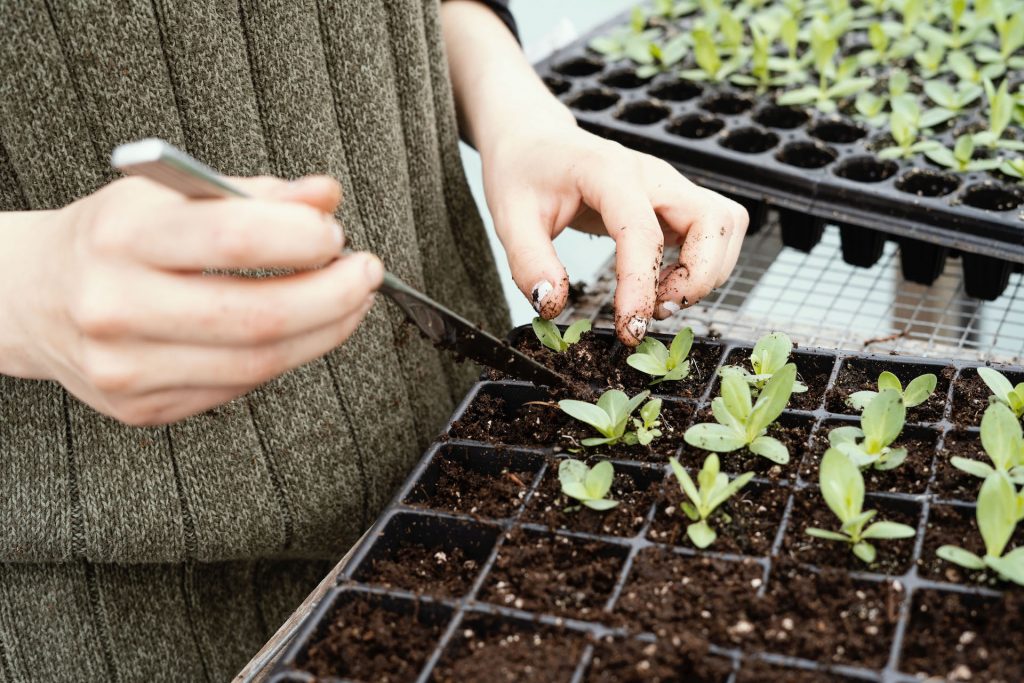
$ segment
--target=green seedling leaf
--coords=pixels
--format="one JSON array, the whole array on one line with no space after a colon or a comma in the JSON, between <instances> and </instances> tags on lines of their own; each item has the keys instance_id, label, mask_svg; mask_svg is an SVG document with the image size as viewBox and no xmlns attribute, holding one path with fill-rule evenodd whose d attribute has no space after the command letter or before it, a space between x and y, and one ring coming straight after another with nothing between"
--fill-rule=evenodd
<instances>
[{"instance_id":1,"label":"green seedling leaf","mask_svg":"<svg viewBox=\"0 0 1024 683\"><path fill-rule=\"evenodd\" d=\"M1001 556L1014 531L1017 522L1016 509L1016 493L1007 477L996 472L985 480L980 491L976 513L977 523L986 548L986 556L997 558Z\"/></svg>"},{"instance_id":2,"label":"green seedling leaf","mask_svg":"<svg viewBox=\"0 0 1024 683\"><path fill-rule=\"evenodd\" d=\"M670 465L683 493L689 500L689 504L684 503L685 512L694 523L688 526L687 535L697 548L706 548L718 537L708 522L715 510L745 486L754 476L754 472L747 472L730 481L726 475L720 472L719 457L712 452L705 460L696 485L676 458L670 458Z\"/></svg>"},{"instance_id":3,"label":"green seedling leaf","mask_svg":"<svg viewBox=\"0 0 1024 683\"><path fill-rule=\"evenodd\" d=\"M686 359L692 346L694 335L692 329L687 327L675 335L670 347L666 348L662 342L652 337L645 338L627 359L628 364L639 371L657 378L650 383L657 384L666 381L678 381L686 378L689 373L689 363Z\"/></svg>"},{"instance_id":4,"label":"green seedling leaf","mask_svg":"<svg viewBox=\"0 0 1024 683\"><path fill-rule=\"evenodd\" d=\"M583 462L572 459L562 460L559 466L558 474L562 492L566 496L577 500L585 506L595 510L602 511L615 507L619 502L606 498L614 480L614 467L610 461L602 461L589 468Z\"/></svg>"},{"instance_id":5,"label":"green seedling leaf","mask_svg":"<svg viewBox=\"0 0 1024 683\"><path fill-rule=\"evenodd\" d=\"M532 322L533 331L540 342L546 347L556 352L565 352L571 345L579 342L581 335L591 329L591 322L587 320L580 320L569 326L563 336L556 325L551 321L537 316Z\"/></svg>"},{"instance_id":6,"label":"green seedling leaf","mask_svg":"<svg viewBox=\"0 0 1024 683\"><path fill-rule=\"evenodd\" d=\"M994 399L1008 406L1019 419L1024 414L1024 381L1015 386L1001 373L991 368L981 367L976 371L992 392Z\"/></svg>"},{"instance_id":7,"label":"green seedling leaf","mask_svg":"<svg viewBox=\"0 0 1024 683\"><path fill-rule=\"evenodd\" d=\"M937 386L937 376L931 373L924 374L913 379L904 390L898 378L892 373L884 370L880 375L877 383L879 390L891 389L901 395L905 407L909 408L918 406L928 400ZM852 393L846 400L849 405L859 411L863 411L872 400L878 395L877 391L865 390Z\"/></svg>"},{"instance_id":8,"label":"green seedling leaf","mask_svg":"<svg viewBox=\"0 0 1024 683\"><path fill-rule=\"evenodd\" d=\"M750 385L755 395L759 394L764 388L771 377L785 366L792 351L793 345L788 336L783 333L771 333L760 338L751 352L750 361L752 373L745 368L738 366L726 366L719 371L720 376L730 372L739 373ZM807 391L807 387L799 381L794 381L793 388L793 393L802 393Z\"/></svg>"},{"instance_id":9,"label":"green seedling leaf","mask_svg":"<svg viewBox=\"0 0 1024 683\"><path fill-rule=\"evenodd\" d=\"M610 390L603 393L599 398L596 405L584 401L565 399L558 402L560 409L572 417L591 426L601 434L601 438L595 437L581 440L581 444L586 447L601 445L613 445L621 442L632 443L639 443L636 431L627 431L632 413L649 397L650 391L644 391L630 399L624 392L617 390ZM652 425L645 431L652 432L657 425ZM660 412L660 401L657 408Z\"/></svg>"},{"instance_id":10,"label":"green seedling leaf","mask_svg":"<svg viewBox=\"0 0 1024 683\"><path fill-rule=\"evenodd\" d=\"M890 447L892 443L899 435L904 425L906 408L899 392L891 386L892 379L887 378L883 381L891 387L883 389L867 401L862 413L860 428L846 427L835 428L830 436L830 444L845 455L852 463L861 468L872 467L881 470L891 469L900 465L906 459L906 451L902 449L894 449ZM860 402L865 396L851 395L851 401Z\"/></svg>"},{"instance_id":11,"label":"green seedling leaf","mask_svg":"<svg viewBox=\"0 0 1024 683\"><path fill-rule=\"evenodd\" d=\"M950 545L944 545L937 549L936 555L940 558L971 570L981 570L985 569L985 561L976 555L968 551L958 547Z\"/></svg>"}]
</instances>

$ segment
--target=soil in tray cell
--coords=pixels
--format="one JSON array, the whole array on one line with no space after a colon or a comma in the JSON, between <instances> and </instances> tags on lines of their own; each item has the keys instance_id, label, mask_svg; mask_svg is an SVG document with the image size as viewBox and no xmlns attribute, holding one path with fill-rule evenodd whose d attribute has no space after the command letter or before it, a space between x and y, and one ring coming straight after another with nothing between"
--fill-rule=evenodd
<instances>
[{"instance_id":1,"label":"soil in tray cell","mask_svg":"<svg viewBox=\"0 0 1024 683\"><path fill-rule=\"evenodd\" d=\"M809 536L805 531L807 527L816 527L837 532L842 524L828 507L817 488L809 488L795 495L782 546L781 553L799 562L817 566L828 566L857 571L868 571L891 575L902 575L911 568L915 538L871 541L877 552L876 561L869 566L854 555L850 545ZM865 499L864 510L875 509L878 515L871 521L887 521L905 524L917 530L921 508L915 503L888 500L869 496Z\"/></svg>"},{"instance_id":2,"label":"soil in tray cell","mask_svg":"<svg viewBox=\"0 0 1024 683\"><path fill-rule=\"evenodd\" d=\"M795 414L783 414L776 422L769 426L767 434L783 442L789 450L790 460L787 465L780 465L761 456L756 455L745 449L719 455L722 470L734 474L752 471L761 476L776 480L790 479L794 477L797 465L806 453L815 421L813 417ZM699 470L709 452L687 445L679 457L684 466ZM693 422L715 422L709 410L696 417Z\"/></svg>"},{"instance_id":3,"label":"soil in tray cell","mask_svg":"<svg viewBox=\"0 0 1024 683\"><path fill-rule=\"evenodd\" d=\"M467 617L453 635L430 679L438 683L461 683L467 681L524 682L549 682L570 681L585 645L584 637L568 631L545 627L518 620L502 620L487 615L475 614Z\"/></svg>"},{"instance_id":4,"label":"soil in tray cell","mask_svg":"<svg viewBox=\"0 0 1024 683\"><path fill-rule=\"evenodd\" d=\"M973 367L963 370L954 385L953 410L951 421L961 427L979 427L982 417L989 404L992 393ZM1004 371L999 369L1014 385L1024 380L1024 374Z\"/></svg>"},{"instance_id":5,"label":"soil in tray cell","mask_svg":"<svg viewBox=\"0 0 1024 683\"><path fill-rule=\"evenodd\" d=\"M750 483L717 509L708 522L719 536L708 550L754 556L767 556L776 536L791 489L784 487ZM686 527L693 522L680 509L681 502L688 501L673 475L663 483L664 496L659 503L648 536L651 541L694 548L686 534ZM691 478L696 479L696 473L691 472Z\"/></svg>"},{"instance_id":6,"label":"soil in tray cell","mask_svg":"<svg viewBox=\"0 0 1024 683\"><path fill-rule=\"evenodd\" d=\"M653 642L607 639L596 645L592 660L584 679L588 683L675 683L682 681L689 683L727 683L733 666L729 660L709 654L707 642L680 632L662 641Z\"/></svg>"},{"instance_id":7,"label":"soil in tray cell","mask_svg":"<svg viewBox=\"0 0 1024 683\"><path fill-rule=\"evenodd\" d=\"M851 393L863 390L878 390L877 382L880 372L887 370L896 375L904 387L917 376L928 373L935 374L937 379L936 389L927 401L907 410L907 422L935 422L942 418L950 383L956 371L952 366L945 366L860 359L851 358L845 361L840 369L835 383L826 400L826 407L831 412L855 415L857 411L845 402Z\"/></svg>"},{"instance_id":8,"label":"soil in tray cell","mask_svg":"<svg viewBox=\"0 0 1024 683\"><path fill-rule=\"evenodd\" d=\"M355 581L446 597L460 597L466 594L492 551L500 529L495 526L414 514L400 514L393 517L353 574Z\"/></svg>"},{"instance_id":9,"label":"soil in tray cell","mask_svg":"<svg viewBox=\"0 0 1024 683\"><path fill-rule=\"evenodd\" d=\"M638 554L610 620L636 631L651 632L664 641L678 634L705 639L720 645L737 644L749 635L744 617L752 608L763 579L763 567L755 561L731 562L698 556L694 557L659 548L648 548Z\"/></svg>"},{"instance_id":10,"label":"soil in tray cell","mask_svg":"<svg viewBox=\"0 0 1024 683\"><path fill-rule=\"evenodd\" d=\"M943 446L936 459L936 475L929 491L937 498L944 500L957 500L971 503L975 501L980 490L982 480L958 469L951 464L951 458L958 457L979 461L991 464L989 458L985 455L978 432L954 431L947 433Z\"/></svg>"},{"instance_id":11,"label":"soil in tray cell","mask_svg":"<svg viewBox=\"0 0 1024 683\"><path fill-rule=\"evenodd\" d=\"M489 577L480 594L480 599L508 607L548 613L587 620L598 620L613 589L627 554L626 547L556 535L514 530L501 548Z\"/></svg>"},{"instance_id":12,"label":"soil in tray cell","mask_svg":"<svg viewBox=\"0 0 1024 683\"><path fill-rule=\"evenodd\" d=\"M939 547L949 545L961 547L980 556L985 554L985 546L976 523L974 506L933 505L930 509L921 556L918 560L919 575L929 579L961 584L977 584L1002 587L1013 587L1013 584L1001 581L993 571L971 571L940 558L936 554ZM1024 544L1024 525L1019 525L1007 546L1005 553Z\"/></svg>"},{"instance_id":13,"label":"soil in tray cell","mask_svg":"<svg viewBox=\"0 0 1024 683\"><path fill-rule=\"evenodd\" d=\"M532 495L521 521L546 525L554 529L567 529L572 531L621 536L634 536L639 532L645 521L652 505L658 497L659 485L664 473L659 469L644 468L618 465L611 489L606 498L617 501L618 505L607 511L593 510L562 494L558 474L559 460L552 459L540 488ZM600 458L593 458L587 465L594 465Z\"/></svg>"},{"instance_id":14,"label":"soil in tray cell","mask_svg":"<svg viewBox=\"0 0 1024 683\"><path fill-rule=\"evenodd\" d=\"M855 683L865 680L851 678L834 673L822 671L805 670L775 666L759 660L748 659L742 665L736 679L736 683Z\"/></svg>"},{"instance_id":15,"label":"soil in tray cell","mask_svg":"<svg viewBox=\"0 0 1024 683\"><path fill-rule=\"evenodd\" d=\"M791 355L791 361L797 365L798 377L809 389L805 392L791 395L787 409L812 411L820 407L834 364L834 357L824 355L801 353L797 352ZM750 359L751 349L745 348L732 350L726 360L724 365L737 365L751 372ZM716 387L713 391L717 394L720 390Z\"/></svg>"},{"instance_id":16,"label":"soil in tray cell","mask_svg":"<svg viewBox=\"0 0 1024 683\"><path fill-rule=\"evenodd\" d=\"M908 452L906 460L899 466L889 470L880 470L873 468L862 469L866 490L870 492L890 492L912 494L920 494L926 491L932 472L935 449L939 436L939 431L924 427L906 427L898 439L891 446L895 448L906 448ZM822 423L815 436L812 450L808 453L801 464L800 475L807 482L817 486L819 482L819 467L822 455L828 448L828 434L834 428L847 425L858 426L859 422L855 420L850 421L832 420Z\"/></svg>"},{"instance_id":17,"label":"soil in tray cell","mask_svg":"<svg viewBox=\"0 0 1024 683\"><path fill-rule=\"evenodd\" d=\"M987 683L1019 683L1024 677L1024 653L1021 648L1021 635L1024 631L1024 598L1018 593L1008 593L1001 599L987 599L976 596L934 591L922 591L915 594L900 663L900 670L921 677L931 676L942 680L965 681L983 681Z\"/></svg>"},{"instance_id":18,"label":"soil in tray cell","mask_svg":"<svg viewBox=\"0 0 1024 683\"><path fill-rule=\"evenodd\" d=\"M374 596L342 594L318 634L297 660L298 667L319 677L331 677L388 683L413 681L435 647L448 621L447 609Z\"/></svg>"},{"instance_id":19,"label":"soil in tray cell","mask_svg":"<svg viewBox=\"0 0 1024 683\"><path fill-rule=\"evenodd\" d=\"M617 341L613 335L585 333L579 343L570 346L565 352L557 353L542 346L531 331L527 330L515 344L516 348L548 367L573 380L601 388L619 388L635 393L648 388L658 393L689 398L699 397L714 374L721 356L721 345L714 342L695 341L689 354L690 374L683 380L648 386L653 378L629 366L626 359L634 352ZM666 346L670 344L670 340L665 340Z\"/></svg>"},{"instance_id":20,"label":"soil in tray cell","mask_svg":"<svg viewBox=\"0 0 1024 683\"><path fill-rule=\"evenodd\" d=\"M466 514L478 517L499 519L511 516L519 507L542 462L542 457L533 454L486 448L447 446L441 449L404 502L411 505Z\"/></svg>"}]
</instances>

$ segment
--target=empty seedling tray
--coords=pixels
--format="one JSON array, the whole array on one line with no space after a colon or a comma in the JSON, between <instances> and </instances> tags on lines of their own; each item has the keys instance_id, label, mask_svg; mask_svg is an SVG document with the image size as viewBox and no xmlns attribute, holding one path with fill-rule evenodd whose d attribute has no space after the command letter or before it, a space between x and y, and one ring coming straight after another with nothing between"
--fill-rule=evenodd
<instances>
[{"instance_id":1,"label":"empty seedling tray","mask_svg":"<svg viewBox=\"0 0 1024 683\"><path fill-rule=\"evenodd\" d=\"M591 40L629 23L628 12L595 29L539 63L536 68L551 90L571 109L581 126L602 136L669 161L694 180L739 200L749 210L752 232L764 222L769 204L778 210L784 244L807 252L820 241L824 222L840 225L843 258L853 265L869 267L880 258L885 238L900 241L904 276L915 283L930 284L941 274L948 254L963 254L965 287L968 295L992 301L1005 290L1011 271L1024 261L1024 185L996 171L963 173L946 171L919 154L907 159L887 160L879 158L876 151L892 143L881 129L855 119L852 98L842 101L837 114L824 114L811 107L777 106L775 92L762 93L730 84L689 81L677 77L678 68L649 79L639 78L630 59L610 61L588 47ZM984 128L983 95L949 126L929 136L951 148L957 134ZM866 30L853 30L840 43L844 56L867 45ZM673 20L675 28L686 31L699 14ZM1015 87L1024 82L1024 72L1010 70L1005 77ZM679 67L693 68L692 53ZM885 72L874 74L879 84L885 84ZM920 89L920 81L912 77L912 88ZM914 69L912 58L904 68Z\"/></svg>"},{"instance_id":2,"label":"empty seedling tray","mask_svg":"<svg viewBox=\"0 0 1024 683\"><path fill-rule=\"evenodd\" d=\"M792 357L810 391L783 414L771 433L789 443L792 459L786 467L740 453L722 454L723 469L735 473L755 468L756 478L715 519L720 538L707 551L699 551L687 542L678 508L681 496L666 461L673 454L693 471L706 454L681 442L682 431L705 412L717 389L717 368L744 359L752 344L702 339L695 344L695 376L681 382L659 385L665 434L648 448L638 446L603 449L617 471L610 496L621 502L611 512L567 511L556 486L557 464L578 434L551 404L549 390L514 381L480 381L461 403L443 436L428 450L394 500L352 555L336 586L307 619L271 677L276 681L345 680L430 681L520 680L553 681L682 680L697 682L914 681L916 676L973 676L973 680L1014 681L1024 680L1024 658L1016 641L1024 626L1021 589L973 575L934 557L938 544L957 543L978 551L973 499L979 484L947 464L950 455L978 456L978 421L988 397L973 366L955 361L797 349ZM934 396L910 412L901 442L911 454L897 471L865 473L869 507L880 509L880 517L916 527L915 538L879 543L879 562L865 566L845 549L806 537L804 527L829 513L817 490L817 467L828 427L854 419L840 398L872 381L886 368L904 380L930 370L940 379ZM576 352L596 363L616 357L619 347L611 330L594 330ZM630 377L616 376L610 384L572 369L574 362L548 352L545 357L596 389L630 385ZM510 337L519 348L542 355L535 341L521 327ZM1024 376L1024 368L1001 368L1014 380ZM1010 547L1024 542L1019 530Z\"/></svg>"}]
</instances>

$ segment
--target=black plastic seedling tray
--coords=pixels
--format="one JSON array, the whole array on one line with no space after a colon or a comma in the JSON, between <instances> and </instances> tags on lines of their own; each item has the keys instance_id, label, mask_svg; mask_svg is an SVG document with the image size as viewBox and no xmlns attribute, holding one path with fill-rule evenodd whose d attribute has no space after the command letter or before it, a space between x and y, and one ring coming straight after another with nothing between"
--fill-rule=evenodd
<instances>
[{"instance_id":1,"label":"black plastic seedling tray","mask_svg":"<svg viewBox=\"0 0 1024 683\"><path fill-rule=\"evenodd\" d=\"M644 680L661 665L684 680L747 683L754 681L914 681L917 673L941 677L966 666L977 680L1024 681L1024 657L1017 641L1024 623L1020 589L966 575L931 557L948 529L973 529L975 481L945 464L952 448L975 443L983 402L974 365L955 361L798 349L793 358L813 389L802 410L787 410L778 423L804 432L790 464L779 469L766 461L731 511L736 523L747 524L747 535L733 537L718 518L719 540L707 551L696 551L673 526L668 510L680 498L663 453L637 458L636 447L608 451L616 469L620 500L640 510L637 518L578 529L573 514L546 518L537 505L566 450L551 444L473 442L459 438L464 419L489 401L505 401L510 425L528 401L548 399L547 390L517 381L480 381L461 403L446 431L422 458L396 497L354 552L334 588L306 620L271 677L275 681L314 681L307 667L312 652L323 652L328 631L348 634L333 645L353 679L321 677L315 680L527 680L580 681ZM930 370L939 376L939 388L930 401L909 412L905 438L912 446L907 463L891 473L866 473L869 502L885 519L907 521L919 530L915 539L879 544L879 564L864 567L842 546L815 550L803 531L807 515L826 508L817 491L817 467L828 426L854 419L841 401L860 372L875 373L883 366L905 379ZM662 438L677 436L704 411L717 391L716 368L749 352L750 343L699 340L706 369L693 398L681 398L663 384L664 416L687 416ZM547 606L539 606L537 574L519 572L517 546L549 548L562 583ZM728 583L736 623L715 632L702 601ZM421 567L410 585L397 585L378 562ZM846 595L841 609L814 617L814 603L831 591ZM986 655L1003 651L1019 659L1010 669L984 670ZM685 445L671 450L688 468L697 468L705 455ZM750 467L741 455L725 454L722 468L735 472ZM592 337L612 350L617 343L611 330L595 330ZM644 583L659 572L674 571L671 583ZM511 337L519 347L530 348L529 338L521 327ZM1024 368L1004 367L1011 380L1024 376ZM403 640L387 649L379 644L399 633ZM818 630L823 633L821 643L800 635ZM799 589L812 606L794 604ZM944 614L952 625L935 634ZM495 423L493 434L515 433ZM781 595L792 601L758 604ZM451 562L453 566L436 574L431 568ZM1024 542L1020 531L1010 546Z\"/></svg>"},{"instance_id":2,"label":"black plastic seedling tray","mask_svg":"<svg viewBox=\"0 0 1024 683\"><path fill-rule=\"evenodd\" d=\"M945 171L920 155L908 160L879 160L874 151L888 144L882 131L850 118L852 101L836 115L824 115L814 109L776 106L772 96L725 84L707 84L681 80L668 72L647 80L638 78L630 60L608 61L587 47L592 39L629 22L628 12L599 27L539 63L536 68L550 88L572 111L583 128L669 161L694 180L739 200L751 214L751 231L756 231L765 219L769 205L778 209L783 243L806 252L820 241L824 222L840 225L843 258L852 265L869 267L879 259L886 238L900 241L904 277L928 285L941 274L948 254L963 253L966 292L976 298L995 299L1004 291L1015 264L1024 263L1024 185L1009 182L997 172L955 173ZM957 133L984 119L977 112L935 137L951 149ZM844 39L844 49L851 50L866 44L865 31L851 31ZM1012 70L1005 76L1016 85L1024 73ZM678 20L684 31L697 15Z\"/></svg>"}]
</instances>

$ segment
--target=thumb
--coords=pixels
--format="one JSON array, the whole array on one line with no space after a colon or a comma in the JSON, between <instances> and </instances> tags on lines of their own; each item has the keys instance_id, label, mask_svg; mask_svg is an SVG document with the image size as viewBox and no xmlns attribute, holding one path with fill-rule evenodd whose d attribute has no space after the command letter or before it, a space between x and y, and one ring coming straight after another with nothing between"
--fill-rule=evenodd
<instances>
[{"instance_id":1,"label":"thumb","mask_svg":"<svg viewBox=\"0 0 1024 683\"><path fill-rule=\"evenodd\" d=\"M552 319L558 316L564 308L568 298L568 276L557 255L552 242L551 231L540 222L540 212L522 203L515 205L495 214L495 228L505 250L514 281L540 316L546 319Z\"/></svg>"}]
</instances>

